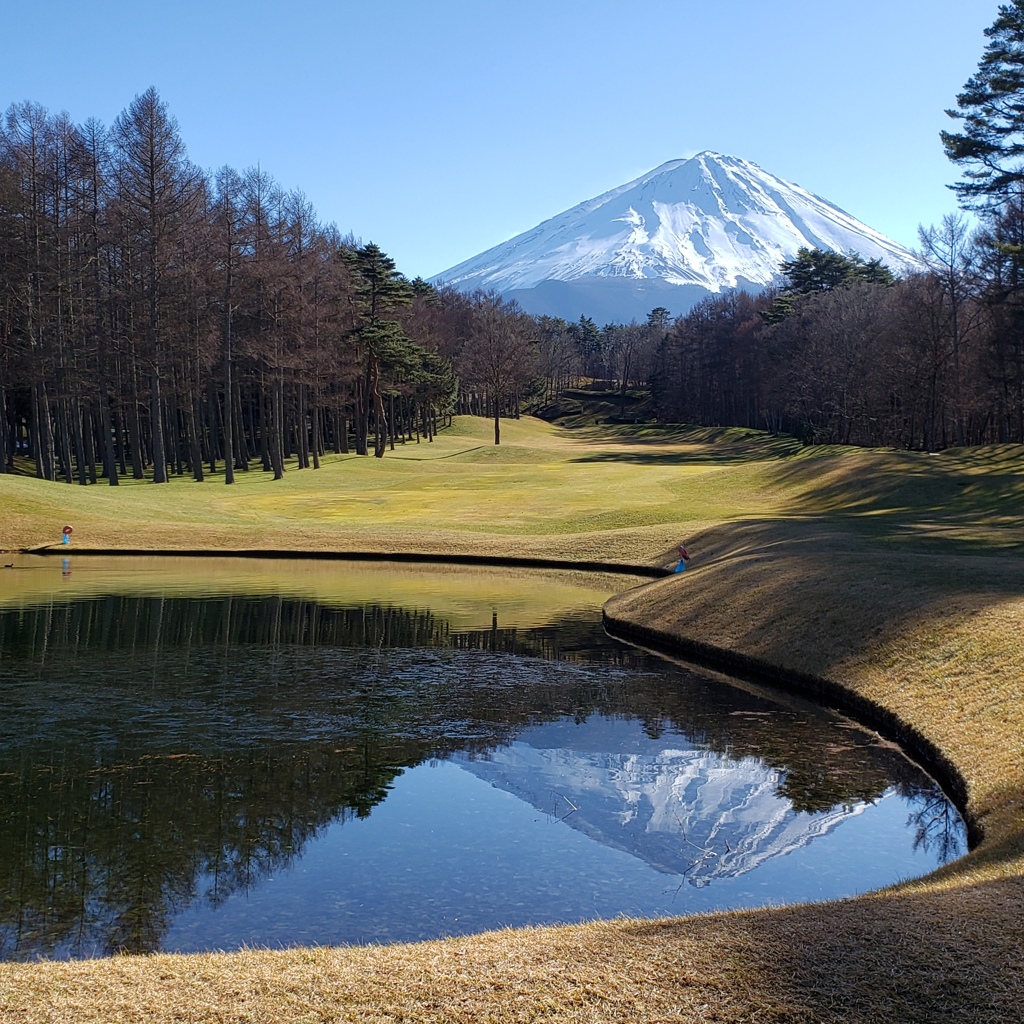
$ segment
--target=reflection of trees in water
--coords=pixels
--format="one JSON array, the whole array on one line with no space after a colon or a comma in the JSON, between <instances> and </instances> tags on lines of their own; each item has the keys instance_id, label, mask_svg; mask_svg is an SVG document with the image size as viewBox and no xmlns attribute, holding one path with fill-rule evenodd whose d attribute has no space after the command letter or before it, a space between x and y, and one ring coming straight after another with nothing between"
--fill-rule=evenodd
<instances>
[{"instance_id":1,"label":"reflection of trees in water","mask_svg":"<svg viewBox=\"0 0 1024 1024\"><path fill-rule=\"evenodd\" d=\"M289 863L329 822L369 814L404 768L459 751L482 753L509 742L525 727L566 717L582 721L594 713L640 720L651 737L670 730L725 757L757 757L784 774L781 789L797 810L813 811L876 798L895 782L908 792L922 785L917 769L871 735L798 702L779 704L703 675L671 670L608 638L588 615L534 629L456 630L431 612L385 607L333 608L275 597L196 600L106 596L97 600L0 614L0 696L9 712L0 722L0 958L156 950L172 916L199 898L215 905ZM921 844L941 841L942 796L922 798Z\"/></svg>"},{"instance_id":2,"label":"reflection of trees in water","mask_svg":"<svg viewBox=\"0 0 1024 1024\"><path fill-rule=\"evenodd\" d=\"M489 628L459 631L431 611L384 606L328 607L308 600L267 597L226 597L195 599L114 596L0 614L0 649L35 658L53 644L73 644L81 648L154 649L180 648L205 643L363 647L446 647L465 650L486 650L558 660L593 660L600 650L603 664L636 663L631 649L610 639L590 615L569 616L548 626L525 628L500 626L496 613Z\"/></svg>"},{"instance_id":3,"label":"reflection of trees in water","mask_svg":"<svg viewBox=\"0 0 1024 1024\"><path fill-rule=\"evenodd\" d=\"M939 862L944 864L963 854L965 845L963 822L951 802L935 787L928 789L918 788L908 795L917 805L909 814L907 824L914 832L913 849L934 854Z\"/></svg>"},{"instance_id":4,"label":"reflection of trees in water","mask_svg":"<svg viewBox=\"0 0 1024 1024\"><path fill-rule=\"evenodd\" d=\"M399 746L389 750L354 745L344 749L254 750L210 758L201 755L120 751L116 759L93 761L85 751L30 751L19 757L18 774L3 770L0 787L3 821L0 843L0 955L98 955L120 950L143 952L158 949L169 919L200 896L214 906L288 864L317 832L331 821L367 815L411 756Z\"/></svg>"}]
</instances>

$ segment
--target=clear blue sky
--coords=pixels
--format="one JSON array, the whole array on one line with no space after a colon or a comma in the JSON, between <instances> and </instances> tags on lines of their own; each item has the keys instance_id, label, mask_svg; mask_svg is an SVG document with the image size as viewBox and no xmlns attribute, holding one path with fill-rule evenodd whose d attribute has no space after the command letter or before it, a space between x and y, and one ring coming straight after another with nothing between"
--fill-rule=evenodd
<instances>
[{"instance_id":1,"label":"clear blue sky","mask_svg":"<svg viewBox=\"0 0 1024 1024\"><path fill-rule=\"evenodd\" d=\"M915 245L918 224L937 223L957 206L947 185L958 176L943 154L937 132L953 123L943 114L978 64L998 0L651 0L3 0L0 20L6 43L0 69L0 107L28 99L82 122L93 115L108 124L137 95L153 84L178 120L191 158L205 168L262 166L284 187L304 191L322 219L386 249L408 276L429 276L666 161L709 149L745 158L817 193L904 245Z\"/></svg>"}]
</instances>

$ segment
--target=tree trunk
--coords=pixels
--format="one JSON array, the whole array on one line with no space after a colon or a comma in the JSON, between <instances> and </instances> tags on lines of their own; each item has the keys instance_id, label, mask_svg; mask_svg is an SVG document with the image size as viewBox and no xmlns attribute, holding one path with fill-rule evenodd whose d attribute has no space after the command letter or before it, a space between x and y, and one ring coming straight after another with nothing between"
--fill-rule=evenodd
<instances>
[{"instance_id":1,"label":"tree trunk","mask_svg":"<svg viewBox=\"0 0 1024 1024\"><path fill-rule=\"evenodd\" d=\"M81 402L76 398L71 401L71 407L70 411L71 417L72 440L74 446L78 480L79 484L83 486L87 483L88 475L88 470L86 458L85 441L83 434L82 413Z\"/></svg>"},{"instance_id":2,"label":"tree trunk","mask_svg":"<svg viewBox=\"0 0 1024 1024\"><path fill-rule=\"evenodd\" d=\"M100 418L100 428L103 438L103 453L104 471L110 486L118 486L119 482L113 431L109 398L104 389L100 396L99 406Z\"/></svg>"},{"instance_id":3,"label":"tree trunk","mask_svg":"<svg viewBox=\"0 0 1024 1024\"><path fill-rule=\"evenodd\" d=\"M283 448L284 440L283 379L279 377L272 385L271 406L272 420L270 434L270 457L274 480L281 479L284 473L284 459Z\"/></svg>"},{"instance_id":4,"label":"tree trunk","mask_svg":"<svg viewBox=\"0 0 1024 1024\"><path fill-rule=\"evenodd\" d=\"M6 387L0 386L0 473L7 473L13 469L13 446L11 442L11 427L8 408L7 391Z\"/></svg>"},{"instance_id":5,"label":"tree trunk","mask_svg":"<svg viewBox=\"0 0 1024 1024\"><path fill-rule=\"evenodd\" d=\"M36 384L33 394L33 446L36 458L37 476L50 481L56 480L52 419L44 383L40 380Z\"/></svg>"},{"instance_id":6,"label":"tree trunk","mask_svg":"<svg viewBox=\"0 0 1024 1024\"><path fill-rule=\"evenodd\" d=\"M298 395L297 424L297 451L299 468L309 468L309 433L307 421L308 415L308 408L307 385L301 382L298 386Z\"/></svg>"},{"instance_id":7,"label":"tree trunk","mask_svg":"<svg viewBox=\"0 0 1024 1024\"><path fill-rule=\"evenodd\" d=\"M187 418L193 476L196 482L204 482L203 455L201 437L201 420L199 415L198 386L192 390L191 399L188 404L186 414Z\"/></svg>"},{"instance_id":8,"label":"tree trunk","mask_svg":"<svg viewBox=\"0 0 1024 1024\"><path fill-rule=\"evenodd\" d=\"M234 428L233 433L235 453L235 468L249 472L249 452L243 415L241 389L237 381L233 382L232 393L232 407L234 419Z\"/></svg>"},{"instance_id":9,"label":"tree trunk","mask_svg":"<svg viewBox=\"0 0 1024 1024\"><path fill-rule=\"evenodd\" d=\"M131 389L132 395L131 414L130 441L132 464L132 474L134 479L144 479L144 465L142 421L140 411L140 400L138 390L138 382L137 367L133 356L132 364L130 371L132 376Z\"/></svg>"},{"instance_id":10,"label":"tree trunk","mask_svg":"<svg viewBox=\"0 0 1024 1024\"><path fill-rule=\"evenodd\" d=\"M369 393L372 398L375 417L375 447L374 456L381 459L385 453L388 425L381 393L379 387L379 357L371 351L368 358Z\"/></svg>"},{"instance_id":11,"label":"tree trunk","mask_svg":"<svg viewBox=\"0 0 1024 1024\"><path fill-rule=\"evenodd\" d=\"M153 483L166 483L168 479L163 418L163 406L159 373L155 368L151 375L151 425L153 469Z\"/></svg>"}]
</instances>

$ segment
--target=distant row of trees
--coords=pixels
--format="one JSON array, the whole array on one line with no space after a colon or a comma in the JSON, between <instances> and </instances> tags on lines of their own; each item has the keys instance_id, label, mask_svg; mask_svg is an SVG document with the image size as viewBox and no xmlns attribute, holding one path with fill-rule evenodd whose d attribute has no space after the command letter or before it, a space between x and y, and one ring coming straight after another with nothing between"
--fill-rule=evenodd
<instances>
[{"instance_id":1,"label":"distant row of trees","mask_svg":"<svg viewBox=\"0 0 1024 1024\"><path fill-rule=\"evenodd\" d=\"M940 228L921 231L923 270L896 280L885 270L839 254L805 250L782 268L789 281L783 288L754 297L743 293L707 298L667 330L658 350L654 387L659 418L712 424L739 425L795 434L807 441L933 449L955 445L1024 441L1024 352L1017 318L1022 292L1005 284L1018 258L1001 250L1003 221L972 239L963 217L949 216Z\"/></svg>"},{"instance_id":2,"label":"distant row of trees","mask_svg":"<svg viewBox=\"0 0 1024 1024\"><path fill-rule=\"evenodd\" d=\"M856 256L805 249L781 268L782 286L755 297L741 292L709 297L669 325L664 309L653 311L646 325L610 326L600 331L583 321L574 327L588 369L594 372L597 353L606 353L603 376L614 378L623 393L630 383L651 386L659 420L714 425L739 425L795 434L809 441L935 449L956 445L1024 441L1024 0L1000 4L977 73L968 81L949 114L961 130L941 134L945 152L964 174L953 188L964 208L977 213L980 227L973 231L964 215L952 214L919 233L921 269L896 281L883 265Z\"/></svg>"}]
</instances>

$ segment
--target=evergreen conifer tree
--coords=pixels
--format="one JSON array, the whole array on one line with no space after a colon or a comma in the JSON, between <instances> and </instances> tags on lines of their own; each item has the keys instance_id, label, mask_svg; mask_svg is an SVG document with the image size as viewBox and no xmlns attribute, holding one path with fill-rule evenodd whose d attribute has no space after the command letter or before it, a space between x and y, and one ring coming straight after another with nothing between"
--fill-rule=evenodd
<instances>
[{"instance_id":1,"label":"evergreen conifer tree","mask_svg":"<svg viewBox=\"0 0 1024 1024\"><path fill-rule=\"evenodd\" d=\"M957 110L947 110L948 115L962 123L962 132L940 132L945 152L951 161L964 168L964 180L951 186L964 206L979 208L996 206L1009 195L1024 186L1024 0L1000 4L997 20L984 32L989 40L975 75L970 78L957 98Z\"/></svg>"}]
</instances>

